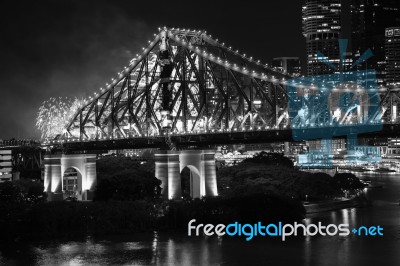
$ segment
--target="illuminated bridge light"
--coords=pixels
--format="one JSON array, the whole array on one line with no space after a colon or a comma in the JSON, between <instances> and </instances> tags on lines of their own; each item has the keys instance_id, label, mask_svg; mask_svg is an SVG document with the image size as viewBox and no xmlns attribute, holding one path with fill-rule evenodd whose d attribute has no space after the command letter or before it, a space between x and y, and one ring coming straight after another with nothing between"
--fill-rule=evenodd
<instances>
[{"instance_id":1,"label":"illuminated bridge light","mask_svg":"<svg viewBox=\"0 0 400 266\"><path fill-rule=\"evenodd\" d=\"M174 30L176 28L171 28L175 31L167 30L168 37L172 40L176 39L178 43L173 43L173 50L180 45L184 44L189 46L188 49L195 52L200 56L205 58L218 64L224 68L228 68L233 69L237 72L248 76L252 78L257 78L261 80L267 81L271 84L271 79L274 84L283 84L285 85L290 83L283 78L281 79L274 76L272 78L265 74L270 72L263 73L262 69L259 73L257 69L253 70L249 65L250 70L240 65L239 67L236 65L234 60L230 61L224 59L216 56L214 57L211 53L208 57L206 50L202 50L183 38L179 38L176 34L180 34ZM264 129L269 129L269 127L264 125L261 127L257 125L253 125L253 127L244 126L240 129L241 126L233 128L233 131L242 130L251 130L256 129L260 130ZM138 69L131 66L129 68L125 67L126 74L132 71L131 75L128 75L128 79L130 76L133 80L138 74ZM245 54L241 55L234 55L234 50L229 54L236 56L237 59L241 59L239 56L243 57L248 60L252 61L255 64L261 64L259 59L256 63L252 57L247 58ZM109 101L108 103L105 96L103 99L96 99L98 105L108 105L104 108L108 108ZM132 80L132 84L139 83L140 89L144 89L142 87L146 85L144 81L139 82ZM216 105L221 101L217 98L209 102L212 105ZM155 34L156 38L153 42L148 41L148 43L151 43L155 45L158 41L160 37L161 32L159 36ZM253 102L256 108L263 103L260 99ZM76 129L79 122L73 118L72 118L71 122L74 122L73 129ZM221 129L215 128L210 131L214 133L217 129L217 132L224 132L226 129L220 128ZM150 133L150 130L145 133L151 136L157 136L161 133L153 133L155 132ZM120 77L118 85L118 89L122 88L123 83ZM208 132L207 129L200 131L196 130L190 132L197 134L200 132ZM281 125L279 126L272 126L272 128L286 128L288 125ZM85 108L83 114L85 115L90 112L89 108ZM140 137L136 134L131 134L130 132L129 137L135 137L133 138ZM295 87L299 87L297 83L294 83L291 79L290 84L294 84ZM176 133L177 134L189 134L186 132L181 131ZM125 136L116 136L116 140L117 139L125 138ZM216 89L216 86L211 83L210 88ZM184 29L185 32L191 33L192 32L189 28L188 30ZM111 92L114 92L113 96L115 97L119 94L114 91ZM147 58L147 54L139 57L142 58ZM136 62L140 68L142 62ZM85 141L93 139L91 138L83 138ZM292 128L304 126L306 125L297 125ZM172 57L176 55L175 49L172 55ZM230 126L227 130L231 130L233 126ZM124 74L123 72L119 72L118 75ZM111 88L108 83L106 88ZM91 116L87 116L91 118L89 120L92 124ZM389 118L388 121L395 122ZM320 126L324 126L324 123L321 123ZM99 89L103 92L103 87ZM85 105L89 100L85 100ZM139 127L140 125L136 125L142 130L144 129ZM265 64L265 67L268 67L268 64ZM96 98L99 95L95 93ZM374 123L379 121L370 121ZM151 47L152 50L152 46L146 50L148 51ZM239 49L235 52L239 53ZM194 64L198 64L197 60ZM94 98L90 97L89 99L91 100ZM310 127L309 123L306 127ZM210 45L215 45L215 42ZM156 105L160 104L157 101ZM222 45L226 45L223 42ZM230 46L229 49L233 49ZM96 104L94 102L92 106ZM215 124L214 127L218 127ZM140 124L142 120L138 123ZM264 65L261 66L264 68ZM173 131L172 134L175 134ZM176 93L175 91L172 93ZM211 39L211 34L210 37ZM152 90L153 92L153 87ZM360 122L355 122L358 123ZM315 125L310 125L313 126Z\"/></svg>"}]
</instances>

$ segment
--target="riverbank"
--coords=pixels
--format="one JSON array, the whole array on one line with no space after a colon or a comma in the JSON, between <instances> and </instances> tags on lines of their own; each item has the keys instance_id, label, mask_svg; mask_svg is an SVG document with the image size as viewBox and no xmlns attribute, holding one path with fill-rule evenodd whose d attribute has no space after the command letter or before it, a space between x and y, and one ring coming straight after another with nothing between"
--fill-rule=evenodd
<instances>
[{"instance_id":1,"label":"riverbank","mask_svg":"<svg viewBox=\"0 0 400 266\"><path fill-rule=\"evenodd\" d=\"M186 231L151 231L143 233L112 234L105 237L65 238L65 240L59 237L54 241L41 241L25 242L21 240L17 243L13 241L4 241L3 249L0 242L0 265L133 265L258 265L262 263L268 265L324 266L337 265L380 265L384 261L387 266L395 266L400 265L400 259L398 251L400 226L400 208L398 204L400 197L400 175L386 174L362 176L362 178L370 180L375 184L383 184L383 189L365 189L365 196L373 203L371 207L365 208L351 208L312 214L307 215L306 224L316 224L320 222L324 225L345 223L355 227L366 225L381 225L384 229L384 237L368 236L358 237L353 234L335 237L318 235L309 237L293 236L284 242L277 238L258 236L247 242L243 237L221 237L187 236L187 224ZM2 213L0 220L8 218ZM49 222L55 217L48 217ZM4 238L0 234L0 240Z\"/></svg>"},{"instance_id":2,"label":"riverbank","mask_svg":"<svg viewBox=\"0 0 400 266\"><path fill-rule=\"evenodd\" d=\"M307 204L303 204L304 207L306 212L306 215L320 212L331 211L341 209L357 207L365 207L369 205L369 203L365 198L361 197L354 197L350 199L333 200L316 203Z\"/></svg>"},{"instance_id":3,"label":"riverbank","mask_svg":"<svg viewBox=\"0 0 400 266\"><path fill-rule=\"evenodd\" d=\"M209 223L213 224L228 223L235 221L246 223L255 223L259 221L283 221L292 222L302 220L306 214L301 202L276 195L258 194L229 198L220 197L173 201L153 200L121 201L69 202L65 201L57 202L43 202L34 204L20 203L0 203L0 229L1 241L10 241L71 238L72 237L83 238L89 236L100 236L124 234L132 234L140 232L179 230L187 230L187 225L190 220L195 219L200 223Z\"/></svg>"}]
</instances>

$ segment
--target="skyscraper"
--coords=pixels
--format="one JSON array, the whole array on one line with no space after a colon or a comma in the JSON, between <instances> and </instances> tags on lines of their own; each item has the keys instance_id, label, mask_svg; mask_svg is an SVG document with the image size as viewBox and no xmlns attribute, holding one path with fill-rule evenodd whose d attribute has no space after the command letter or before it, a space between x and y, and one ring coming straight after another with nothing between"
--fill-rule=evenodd
<instances>
[{"instance_id":1,"label":"skyscraper","mask_svg":"<svg viewBox=\"0 0 400 266\"><path fill-rule=\"evenodd\" d=\"M297 57L277 57L279 58L274 58L272 62L272 66L282 73L287 74L291 76L297 77L301 75L301 68L300 59Z\"/></svg>"},{"instance_id":2,"label":"skyscraper","mask_svg":"<svg viewBox=\"0 0 400 266\"><path fill-rule=\"evenodd\" d=\"M386 64L386 76L387 86L392 87L400 87L400 26L398 27L387 28L385 32Z\"/></svg>"},{"instance_id":3,"label":"skyscraper","mask_svg":"<svg viewBox=\"0 0 400 266\"><path fill-rule=\"evenodd\" d=\"M317 75L333 73L333 70L328 65L323 63L320 59L333 64L338 64L340 61L338 39L340 38L342 30L342 7L341 0L306 0L302 9L303 17L303 34L306 38L307 72L308 75ZM323 53L323 58L320 57ZM320 56L317 55L321 52Z\"/></svg>"},{"instance_id":4,"label":"skyscraper","mask_svg":"<svg viewBox=\"0 0 400 266\"><path fill-rule=\"evenodd\" d=\"M353 57L357 58L365 51L369 48L373 51L374 56L359 66L358 69L375 69L377 74L377 80L379 85L385 85L386 68L385 53L385 28L400 26L400 0L351 0L352 40L352 45Z\"/></svg>"}]
</instances>

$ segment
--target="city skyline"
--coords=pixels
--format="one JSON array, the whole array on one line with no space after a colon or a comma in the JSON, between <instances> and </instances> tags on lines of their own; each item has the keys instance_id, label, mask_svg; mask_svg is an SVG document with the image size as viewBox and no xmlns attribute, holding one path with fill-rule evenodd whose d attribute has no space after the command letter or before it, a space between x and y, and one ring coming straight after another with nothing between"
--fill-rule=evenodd
<instances>
[{"instance_id":1,"label":"city skyline","mask_svg":"<svg viewBox=\"0 0 400 266\"><path fill-rule=\"evenodd\" d=\"M194 3L182 1L137 2L122 0L41 0L33 2L10 3L0 16L6 38L0 44L2 97L0 104L0 265L318 265L360 265L399 264L400 216L400 19L400 6L397 0L314 0L230 3L201 1Z\"/></svg>"}]
</instances>

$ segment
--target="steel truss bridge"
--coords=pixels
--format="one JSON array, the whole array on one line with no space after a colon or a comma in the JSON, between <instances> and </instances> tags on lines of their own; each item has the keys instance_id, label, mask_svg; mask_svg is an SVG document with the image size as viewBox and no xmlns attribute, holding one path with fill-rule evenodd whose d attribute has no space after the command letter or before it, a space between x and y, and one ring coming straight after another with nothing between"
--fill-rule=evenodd
<instances>
[{"instance_id":1,"label":"steel truss bridge","mask_svg":"<svg viewBox=\"0 0 400 266\"><path fill-rule=\"evenodd\" d=\"M0 140L0 150L11 150L11 154L12 170L20 172L23 177L38 179L40 179L41 175L40 173L41 171L43 161L43 157L45 153L45 149L43 149L42 145L39 140L16 140Z\"/></svg>"},{"instance_id":2,"label":"steel truss bridge","mask_svg":"<svg viewBox=\"0 0 400 266\"><path fill-rule=\"evenodd\" d=\"M332 124L331 114L326 111L304 112L300 120L299 113L294 113L289 110L289 104L312 107L315 103L302 99L295 99L288 91L287 87L291 86L303 91L316 88L293 82L292 77L281 73L233 49L202 31L168 28L161 28L145 49L124 68L112 82L88 99L70 120L62 137L47 144L62 145L65 150L94 150L136 148L165 148L169 149L199 147L218 144L284 141L292 141L294 128L320 132L328 128L339 127L355 134L391 136L398 133L397 105L400 101L398 89L380 88L374 96L379 99L376 113L368 115L368 119L364 119L364 115L351 117L354 106L348 106L336 123ZM162 110L166 108L166 101L171 115L171 125L167 130L163 125ZM160 52L160 47L166 47L170 64L170 74L165 82L165 58ZM383 123L382 133L364 132L362 127Z\"/></svg>"}]
</instances>

